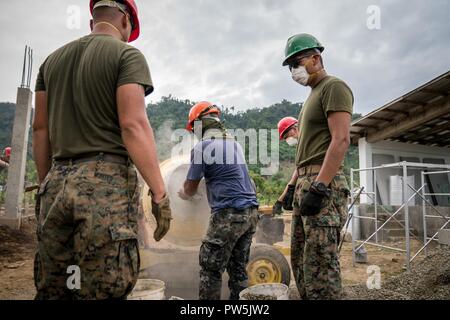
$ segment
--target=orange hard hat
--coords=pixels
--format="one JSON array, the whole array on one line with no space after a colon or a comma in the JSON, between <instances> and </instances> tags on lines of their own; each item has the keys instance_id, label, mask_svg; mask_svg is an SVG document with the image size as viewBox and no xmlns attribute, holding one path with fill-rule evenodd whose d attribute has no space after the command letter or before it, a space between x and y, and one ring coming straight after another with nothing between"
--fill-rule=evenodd
<instances>
[{"instance_id":1,"label":"orange hard hat","mask_svg":"<svg viewBox=\"0 0 450 320\"><path fill-rule=\"evenodd\" d=\"M283 140L283 136L295 125L298 123L298 120L293 117L286 117L282 119L281 119L278 124L278 129L280 137L280 140Z\"/></svg>"},{"instance_id":2,"label":"orange hard hat","mask_svg":"<svg viewBox=\"0 0 450 320\"><path fill-rule=\"evenodd\" d=\"M186 126L186 130L193 132L193 125L196 120L199 120L200 117L209 114L214 113L218 113L220 116L220 109L215 105L211 103L206 101L202 101L195 104L190 110L189 115L188 122Z\"/></svg>"},{"instance_id":3,"label":"orange hard hat","mask_svg":"<svg viewBox=\"0 0 450 320\"><path fill-rule=\"evenodd\" d=\"M140 31L140 25L137 6L134 0L117 0L113 2L116 2L127 5L128 11L131 17L134 27L132 31L129 39L128 42L131 42L135 40L139 37ZM93 13L94 7L95 3L96 3L102 0L90 0L90 8L91 16Z\"/></svg>"},{"instance_id":4,"label":"orange hard hat","mask_svg":"<svg viewBox=\"0 0 450 320\"><path fill-rule=\"evenodd\" d=\"M7 147L4 149L5 155L6 156L10 156L11 154L11 147Z\"/></svg>"}]
</instances>

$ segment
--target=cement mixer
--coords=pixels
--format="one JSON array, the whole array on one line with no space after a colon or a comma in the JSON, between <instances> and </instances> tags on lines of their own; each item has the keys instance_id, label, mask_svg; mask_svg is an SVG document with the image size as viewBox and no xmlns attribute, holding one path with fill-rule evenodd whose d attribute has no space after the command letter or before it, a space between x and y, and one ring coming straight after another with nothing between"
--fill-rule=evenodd
<instances>
[{"instance_id":1,"label":"cement mixer","mask_svg":"<svg viewBox=\"0 0 450 320\"><path fill-rule=\"evenodd\" d=\"M148 248L140 248L141 268L140 277L147 278L160 279L166 283L167 296L179 296L186 299L198 299L199 272L200 268L198 258L201 241L206 233L211 213L207 198L205 180L201 181L198 190L192 201L185 201L179 198L178 193L186 177L189 166L189 156L181 156L164 161L160 165L161 171L170 200L173 219L171 223L171 227L164 239ZM282 253L269 244L256 243L255 239L251 249L250 260L247 268L250 285L265 283L283 283L289 286L291 273L289 265ZM148 195L148 186L144 184L142 192L142 204L144 213L152 226L156 224L151 212L151 199ZM226 274L223 280L223 289L222 296L227 298L228 294ZM262 214L267 213L262 210Z\"/></svg>"}]
</instances>

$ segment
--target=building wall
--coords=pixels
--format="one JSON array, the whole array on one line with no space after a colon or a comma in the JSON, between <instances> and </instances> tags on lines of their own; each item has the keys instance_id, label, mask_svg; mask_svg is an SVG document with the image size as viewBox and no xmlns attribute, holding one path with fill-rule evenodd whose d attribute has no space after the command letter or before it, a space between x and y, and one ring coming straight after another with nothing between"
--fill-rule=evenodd
<instances>
[{"instance_id":1,"label":"building wall","mask_svg":"<svg viewBox=\"0 0 450 320\"><path fill-rule=\"evenodd\" d=\"M368 143L363 137L359 142L359 155L360 169L405 161L410 162L450 165L450 149L446 148L422 146L397 142L385 141L374 143ZM402 168L388 168L375 171L360 171L360 185L365 187L365 192L374 193L370 195L361 195L360 204L355 209L355 214L363 216L374 216L374 196L377 196L378 214L383 214L382 205L392 212L399 206L391 205L391 194L390 190L391 176L403 176ZM409 210L410 226L418 237L423 237L422 198L416 195L409 204ZM356 219L354 226L355 230L354 235L356 239L368 237L374 230L374 220ZM439 211L446 216L450 216L450 196L437 196L433 199L427 195L427 201L433 201ZM431 180L425 182L432 185L437 185L447 193L450 193L450 174L431 175ZM427 218L428 236L432 236L442 225L446 221L441 218ZM408 168L408 177L413 177L415 190L421 188L421 169ZM426 214L431 215L436 213L430 206L426 206ZM404 221L403 211L397 217ZM374 177L378 186L374 189ZM441 171L437 169L429 169L429 171ZM425 192L431 191L426 187ZM391 226L387 228L397 227Z\"/></svg>"},{"instance_id":2,"label":"building wall","mask_svg":"<svg viewBox=\"0 0 450 320\"><path fill-rule=\"evenodd\" d=\"M446 148L425 146L389 141L382 141L375 143L369 143L363 138L359 140L359 154L360 168L368 168L384 164L393 163L404 161L413 162L450 165L450 149ZM386 204L387 205L391 204L390 193L390 176L402 175L402 168L390 168L388 169L377 170L376 174L377 186L376 194L378 203ZM441 174L431 176L430 183L441 191L450 192L449 188L450 174ZM374 173L371 171L364 171L360 173L360 185L365 187L365 191L370 192L374 192ZM421 185L421 170L410 168L408 170L408 176L413 177L415 189L419 189ZM446 196L436 196L434 200L437 204L446 206L450 204L450 197ZM366 195L361 195L361 203L373 203L372 199ZM421 204L421 198L417 195L413 200L411 204ZM439 171L432 168L431 171Z\"/></svg>"}]
</instances>

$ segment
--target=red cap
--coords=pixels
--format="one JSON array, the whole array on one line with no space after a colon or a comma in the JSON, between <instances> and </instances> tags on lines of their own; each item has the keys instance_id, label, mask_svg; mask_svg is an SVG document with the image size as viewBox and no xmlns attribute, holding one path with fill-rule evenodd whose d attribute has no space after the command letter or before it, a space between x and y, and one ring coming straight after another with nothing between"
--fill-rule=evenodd
<instances>
[{"instance_id":1,"label":"red cap","mask_svg":"<svg viewBox=\"0 0 450 320\"><path fill-rule=\"evenodd\" d=\"M11 154L11 147L7 147L4 149L5 155L6 156L10 156Z\"/></svg>"}]
</instances>

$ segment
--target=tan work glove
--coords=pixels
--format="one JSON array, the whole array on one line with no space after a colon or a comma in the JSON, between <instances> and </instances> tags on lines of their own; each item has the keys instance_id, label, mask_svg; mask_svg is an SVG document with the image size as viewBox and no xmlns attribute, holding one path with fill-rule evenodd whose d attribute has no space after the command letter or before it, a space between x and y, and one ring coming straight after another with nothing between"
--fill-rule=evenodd
<instances>
[{"instance_id":1,"label":"tan work glove","mask_svg":"<svg viewBox=\"0 0 450 320\"><path fill-rule=\"evenodd\" d=\"M152 200L152 214L154 215L157 225L157 227L154 232L154 240L159 241L166 235L170 228L170 222L172 219L169 199L167 195L166 195L161 202L157 204ZM149 192L150 197L152 192Z\"/></svg>"}]
</instances>

